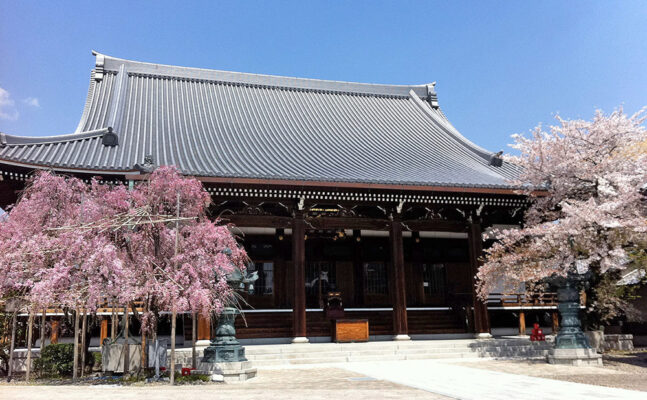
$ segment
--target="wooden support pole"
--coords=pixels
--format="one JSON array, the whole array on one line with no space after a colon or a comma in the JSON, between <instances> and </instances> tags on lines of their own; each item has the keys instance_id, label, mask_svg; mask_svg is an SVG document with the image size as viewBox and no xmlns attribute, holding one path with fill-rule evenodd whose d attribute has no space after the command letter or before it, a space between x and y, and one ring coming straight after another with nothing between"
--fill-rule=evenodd
<instances>
[{"instance_id":1,"label":"wooden support pole","mask_svg":"<svg viewBox=\"0 0 647 400\"><path fill-rule=\"evenodd\" d=\"M124 321L124 348L123 346L124 352L124 374L127 374L129 371L130 358L129 345L129 307L127 304L124 308L124 317L123 315Z\"/></svg>"},{"instance_id":2,"label":"wooden support pole","mask_svg":"<svg viewBox=\"0 0 647 400\"><path fill-rule=\"evenodd\" d=\"M11 327L11 337L9 357L8 373L7 378L7 382L11 381L13 373L13 359L15 346L17 326L17 319L18 309L13 312Z\"/></svg>"},{"instance_id":3,"label":"wooden support pole","mask_svg":"<svg viewBox=\"0 0 647 400\"><path fill-rule=\"evenodd\" d=\"M43 309L41 316L40 329L40 345L41 355L45 345L45 340L46 320L46 309Z\"/></svg>"},{"instance_id":4,"label":"wooden support pole","mask_svg":"<svg viewBox=\"0 0 647 400\"><path fill-rule=\"evenodd\" d=\"M78 378L78 370L79 358L78 360L79 352L79 332L80 314L80 310L78 307L75 311L74 334L74 338L73 361L73 381L76 381Z\"/></svg>"},{"instance_id":5,"label":"wooden support pole","mask_svg":"<svg viewBox=\"0 0 647 400\"><path fill-rule=\"evenodd\" d=\"M111 339L113 342L116 338L117 333L118 321L117 310L113 304L112 310L111 321Z\"/></svg>"},{"instance_id":6,"label":"wooden support pole","mask_svg":"<svg viewBox=\"0 0 647 400\"><path fill-rule=\"evenodd\" d=\"M555 335L556 335L559 330L559 314L557 310L556 310L552 312L552 334Z\"/></svg>"},{"instance_id":7,"label":"wooden support pole","mask_svg":"<svg viewBox=\"0 0 647 400\"><path fill-rule=\"evenodd\" d=\"M292 242L292 259L294 271L294 288L293 311L293 343L307 343L306 330L306 310L305 287L305 222L302 213L295 216L293 221Z\"/></svg>"},{"instance_id":8,"label":"wooden support pole","mask_svg":"<svg viewBox=\"0 0 647 400\"><path fill-rule=\"evenodd\" d=\"M174 386L175 377L174 379L175 373L175 349L176 345L175 341L176 331L176 327L177 313L173 307L171 319L171 350L169 370L170 376L170 384Z\"/></svg>"},{"instance_id":9,"label":"wooden support pole","mask_svg":"<svg viewBox=\"0 0 647 400\"><path fill-rule=\"evenodd\" d=\"M26 368L26 374L25 378L27 382L30 380L31 367L32 349L33 330L34 320L34 311L30 309L29 313L28 322L27 348L27 356L25 370Z\"/></svg>"},{"instance_id":10,"label":"wooden support pole","mask_svg":"<svg viewBox=\"0 0 647 400\"><path fill-rule=\"evenodd\" d=\"M469 247L470 269L474 314L474 326L476 337L491 337L490 330L490 325L487 304L479 299L476 292L476 275L480 267L480 258L482 255L482 232L480 224L472 223L469 228L468 235Z\"/></svg>"},{"instance_id":11,"label":"wooden support pole","mask_svg":"<svg viewBox=\"0 0 647 400\"><path fill-rule=\"evenodd\" d=\"M108 320L105 316L101 318L100 327L100 346L102 349L104 340L108 337Z\"/></svg>"},{"instance_id":12,"label":"wooden support pole","mask_svg":"<svg viewBox=\"0 0 647 400\"><path fill-rule=\"evenodd\" d=\"M390 224L390 235L389 235L391 254L390 270L389 278L391 282L391 298L393 306L393 325L395 340L409 340L406 305L406 286L404 266L402 229L401 219L394 217Z\"/></svg>"},{"instance_id":13,"label":"wooden support pole","mask_svg":"<svg viewBox=\"0 0 647 400\"><path fill-rule=\"evenodd\" d=\"M524 311L520 311L519 314L519 335L521 336L525 336L526 334L526 328L525 313Z\"/></svg>"}]
</instances>

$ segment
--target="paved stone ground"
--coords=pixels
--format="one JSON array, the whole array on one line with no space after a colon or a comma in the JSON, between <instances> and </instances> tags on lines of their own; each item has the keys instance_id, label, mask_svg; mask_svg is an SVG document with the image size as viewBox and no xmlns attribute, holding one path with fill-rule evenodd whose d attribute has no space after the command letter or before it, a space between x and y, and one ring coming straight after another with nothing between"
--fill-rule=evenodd
<instances>
[{"instance_id":1,"label":"paved stone ground","mask_svg":"<svg viewBox=\"0 0 647 400\"><path fill-rule=\"evenodd\" d=\"M578 399L594 399L617 400L646 399L647 395L643 392L576 383L524 375L496 371L487 368L487 364L493 361L478 361L453 363L449 360L414 360L366 363L347 363L343 368L379 379L383 379L455 398L481 400L517 400L521 398L538 398L549 399L566 398L571 400Z\"/></svg>"},{"instance_id":2,"label":"paved stone ground","mask_svg":"<svg viewBox=\"0 0 647 400\"><path fill-rule=\"evenodd\" d=\"M617 352L603 355L604 367L576 367L551 365L541 361L519 361L505 360L456 363L464 366L508 373L553 379L572 382L634 390L647 391L647 349L631 352Z\"/></svg>"},{"instance_id":3,"label":"paved stone ground","mask_svg":"<svg viewBox=\"0 0 647 400\"><path fill-rule=\"evenodd\" d=\"M372 379L361 374L337 368L318 368L307 369L260 370L256 378L244 383L226 384L185 385L172 387L162 384L151 385L137 384L129 386L105 385L76 385L54 386L18 384L14 385L0 384L0 400L50 400L54 398L69 400L132 400L179 400L234 399L248 400L255 399L292 399L323 400L351 398L355 400L398 399L414 399L447 400L447 397L383 380Z\"/></svg>"},{"instance_id":4,"label":"paved stone ground","mask_svg":"<svg viewBox=\"0 0 647 400\"><path fill-rule=\"evenodd\" d=\"M605 355L605 367L574 367L549 365L542 361L478 360L418 360L350 363L323 365L278 366L259 370L258 377L246 383L189 385L171 387L166 384L134 384L130 386L105 385L33 385L0 383L0 400L26 399L33 400L50 400L55 397L69 400L138 399L184 400L201 399L303 399L312 400L349 397L353 400L396 399L477 399L514 400L531 397L581 399L602 398L611 400L620 399L647 399L647 352Z\"/></svg>"}]
</instances>

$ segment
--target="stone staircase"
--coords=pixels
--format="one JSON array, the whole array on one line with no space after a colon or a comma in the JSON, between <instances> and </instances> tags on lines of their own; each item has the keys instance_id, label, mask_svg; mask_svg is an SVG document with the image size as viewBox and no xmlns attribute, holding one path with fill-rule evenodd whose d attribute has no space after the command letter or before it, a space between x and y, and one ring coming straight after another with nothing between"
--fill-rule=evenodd
<instances>
[{"instance_id":1,"label":"stone staircase","mask_svg":"<svg viewBox=\"0 0 647 400\"><path fill-rule=\"evenodd\" d=\"M254 367L266 367L287 365L331 363L366 361L381 361L460 358L544 358L548 352L552 348L552 344L547 342L533 343L526 339L494 339L490 340L420 340L401 342L388 341L380 342L356 343L279 344L275 345L249 345L245 347L248 360L252 361Z\"/></svg>"}]
</instances>

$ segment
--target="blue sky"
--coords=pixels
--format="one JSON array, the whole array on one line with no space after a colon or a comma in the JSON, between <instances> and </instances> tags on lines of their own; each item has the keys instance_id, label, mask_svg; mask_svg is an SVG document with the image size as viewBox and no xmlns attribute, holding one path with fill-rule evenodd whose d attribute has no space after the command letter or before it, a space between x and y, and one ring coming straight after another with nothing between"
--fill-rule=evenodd
<instances>
[{"instance_id":1,"label":"blue sky","mask_svg":"<svg viewBox=\"0 0 647 400\"><path fill-rule=\"evenodd\" d=\"M510 1L414 2L345 1L186 2L148 1L70 2L0 1L0 131L20 135L37 136L71 133L76 127L83 108L93 62L92 49L117 57L167 64L325 79L397 84L420 84L436 81L440 105L457 128L476 143L494 151L507 148L511 134L527 132L540 122L552 124L555 113L567 118L590 118L597 107L609 112L621 104L631 114L647 104L647 1L568 1L514 2Z\"/></svg>"}]
</instances>

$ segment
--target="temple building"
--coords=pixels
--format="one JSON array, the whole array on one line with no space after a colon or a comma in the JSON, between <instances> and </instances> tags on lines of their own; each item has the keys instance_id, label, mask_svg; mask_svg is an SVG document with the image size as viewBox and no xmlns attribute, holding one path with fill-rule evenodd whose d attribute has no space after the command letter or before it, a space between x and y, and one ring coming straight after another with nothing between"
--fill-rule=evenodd
<instances>
[{"instance_id":1,"label":"temple building","mask_svg":"<svg viewBox=\"0 0 647 400\"><path fill-rule=\"evenodd\" d=\"M136 184L158 165L176 165L181 172L201 180L213 198L211 216L233 224L252 260L251 268L259 272L255 294L247 296L246 327L239 317L239 338L281 338L298 341L323 340L332 334L325 309L331 296L337 296L346 318L367 321L370 336L400 339L436 334L489 334L490 322L487 305L475 298L475 278L484 244L483 233L493 226L518 224L527 201L508 182L518 170L494 153L479 147L460 134L441 109L433 83L407 86L357 83L296 78L160 65L121 59L97 53L80 122L73 133L43 137L23 137L0 133L0 208L14 203L31 171L46 169L113 184ZM204 340L210 335L202 320L200 334Z\"/></svg>"}]
</instances>

